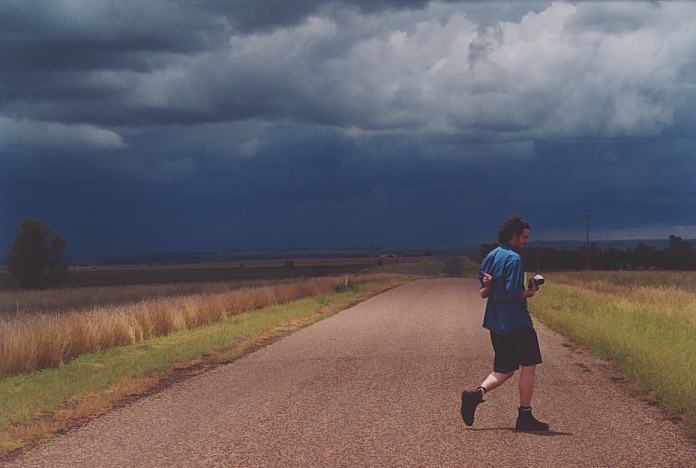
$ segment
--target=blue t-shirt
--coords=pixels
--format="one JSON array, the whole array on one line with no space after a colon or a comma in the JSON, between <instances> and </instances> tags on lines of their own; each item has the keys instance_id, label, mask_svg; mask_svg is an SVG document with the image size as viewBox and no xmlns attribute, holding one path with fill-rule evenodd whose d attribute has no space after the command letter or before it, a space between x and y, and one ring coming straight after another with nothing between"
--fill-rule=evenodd
<instances>
[{"instance_id":1,"label":"blue t-shirt","mask_svg":"<svg viewBox=\"0 0 696 468\"><path fill-rule=\"evenodd\" d=\"M520 255L508 245L502 244L487 254L481 263L481 270L493 276L492 290L488 298L484 316L483 327L495 333L506 335L511 333L515 328L522 327L533 328L533 324L527 308L527 299L521 297L524 291L524 272ZM480 287L483 288L482 276L479 272Z\"/></svg>"}]
</instances>

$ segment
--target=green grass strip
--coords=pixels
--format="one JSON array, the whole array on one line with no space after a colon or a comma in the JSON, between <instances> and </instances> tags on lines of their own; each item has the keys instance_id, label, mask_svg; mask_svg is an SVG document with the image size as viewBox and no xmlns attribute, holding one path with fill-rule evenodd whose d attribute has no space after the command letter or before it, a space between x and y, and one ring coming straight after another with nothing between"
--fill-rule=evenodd
<instances>
[{"instance_id":1,"label":"green grass strip","mask_svg":"<svg viewBox=\"0 0 696 468\"><path fill-rule=\"evenodd\" d=\"M67 402L101 390L115 383L138 377L143 377L163 372L179 362L185 362L209 352L229 346L240 339L265 331L330 304L357 301L371 291L408 281L404 277L400 278L359 283L344 291L303 298L279 305L268 307L237 315L226 320L202 327L180 331L135 345L113 348L80 356L61 367L45 369L28 374L13 376L0 380L0 432L7 430L10 425L30 420L43 413L51 413Z\"/></svg>"},{"instance_id":2,"label":"green grass strip","mask_svg":"<svg viewBox=\"0 0 696 468\"><path fill-rule=\"evenodd\" d=\"M535 317L554 330L588 347L599 356L612 361L619 370L649 392L663 404L681 414L692 429L696 427L696 328L690 320L667 320L661 312L659 304L642 302L617 294L605 294L575 286L547 283L540 294L530 300L530 309ZM693 300L683 306L696 310L696 294Z\"/></svg>"}]
</instances>

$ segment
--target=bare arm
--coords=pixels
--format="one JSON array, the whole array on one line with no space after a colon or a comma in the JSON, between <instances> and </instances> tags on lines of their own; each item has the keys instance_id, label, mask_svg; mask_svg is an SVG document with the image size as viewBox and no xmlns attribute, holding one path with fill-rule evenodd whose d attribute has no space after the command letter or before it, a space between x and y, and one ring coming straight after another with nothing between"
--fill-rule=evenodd
<instances>
[{"instance_id":1,"label":"bare arm","mask_svg":"<svg viewBox=\"0 0 696 468\"><path fill-rule=\"evenodd\" d=\"M533 282L531 282L531 286L524 292L522 294L519 299L524 299L528 298L533 297L538 290L538 286Z\"/></svg>"},{"instance_id":2,"label":"bare arm","mask_svg":"<svg viewBox=\"0 0 696 468\"><path fill-rule=\"evenodd\" d=\"M490 295L492 288L492 283L493 277L489 274L482 271L481 272L483 277L482 280L484 287L480 289L480 292L481 298L486 298Z\"/></svg>"}]
</instances>

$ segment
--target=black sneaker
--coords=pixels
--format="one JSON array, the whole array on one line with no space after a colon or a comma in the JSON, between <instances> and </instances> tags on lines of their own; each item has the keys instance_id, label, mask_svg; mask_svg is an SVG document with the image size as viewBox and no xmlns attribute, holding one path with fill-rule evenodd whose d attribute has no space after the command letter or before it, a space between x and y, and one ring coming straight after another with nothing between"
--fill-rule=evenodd
<instances>
[{"instance_id":1,"label":"black sneaker","mask_svg":"<svg viewBox=\"0 0 696 468\"><path fill-rule=\"evenodd\" d=\"M549 429L549 425L546 423L537 420L533 415L531 409L526 411L518 408L518 416L515 428L516 431L545 431Z\"/></svg>"},{"instance_id":2,"label":"black sneaker","mask_svg":"<svg viewBox=\"0 0 696 468\"><path fill-rule=\"evenodd\" d=\"M467 426L471 426L474 421L474 415L477 405L484 402L480 390L474 390L472 391L463 391L461 398L461 414L462 418Z\"/></svg>"}]
</instances>

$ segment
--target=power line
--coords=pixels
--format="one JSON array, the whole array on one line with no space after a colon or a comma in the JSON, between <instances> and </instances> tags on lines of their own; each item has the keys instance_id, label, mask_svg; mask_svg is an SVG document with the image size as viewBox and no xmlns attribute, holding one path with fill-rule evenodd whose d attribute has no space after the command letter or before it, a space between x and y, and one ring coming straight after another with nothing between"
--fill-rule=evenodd
<instances>
[{"instance_id":1,"label":"power line","mask_svg":"<svg viewBox=\"0 0 696 468\"><path fill-rule=\"evenodd\" d=\"M586 222L586 269L589 270L591 269L590 260L590 235L589 231L590 225L590 219L597 216L593 214L583 214L577 216L580 218L585 218Z\"/></svg>"}]
</instances>

